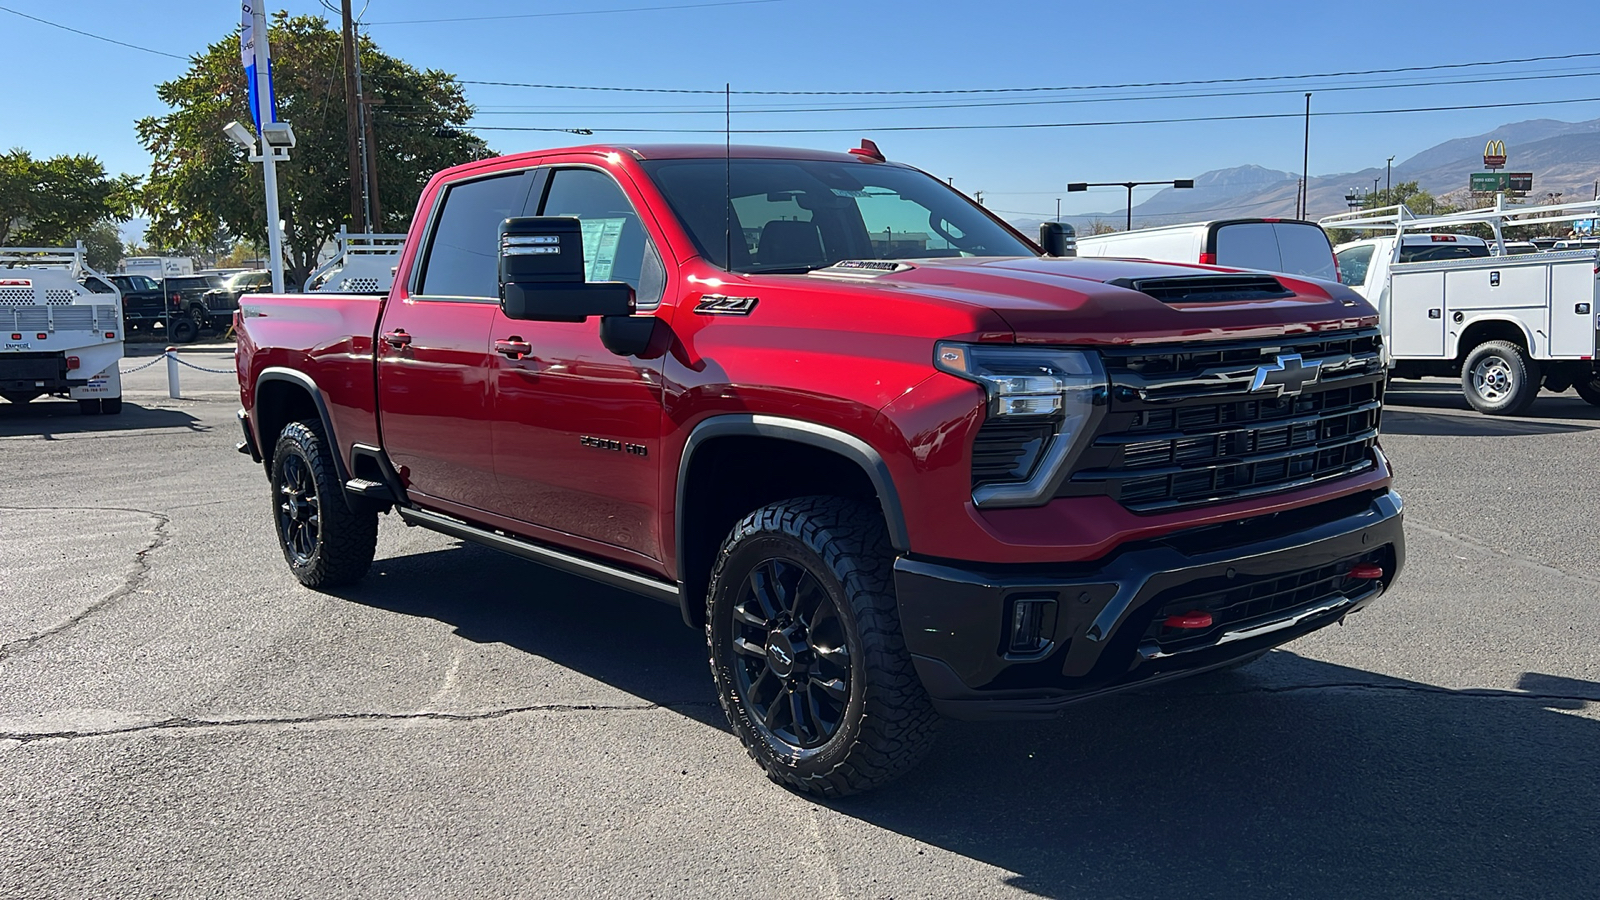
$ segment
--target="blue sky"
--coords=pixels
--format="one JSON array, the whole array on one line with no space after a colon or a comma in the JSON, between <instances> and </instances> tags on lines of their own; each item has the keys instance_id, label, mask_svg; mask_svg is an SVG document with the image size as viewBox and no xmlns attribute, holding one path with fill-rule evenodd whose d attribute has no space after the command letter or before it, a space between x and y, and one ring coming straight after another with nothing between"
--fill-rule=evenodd
<instances>
[{"instance_id":1,"label":"blue sky","mask_svg":"<svg viewBox=\"0 0 1600 900\"><path fill-rule=\"evenodd\" d=\"M1423 7L1390 3L959 3L946 0L568 0L512 4L490 0L371 0L364 13L370 34L388 53L471 80L603 86L749 91L901 91L1052 87L1248 78L1440 65L1600 51L1589 26L1539 27L1537 42L1485 37L1485 24L1508 21L1505 3L1459 2ZM1600 97L1600 56L1502 66L1217 85L913 96L733 96L733 128L842 128L846 132L734 136L737 142L843 149L871 135L890 157L920 166L1010 214L1065 212L1118 209L1124 195L1120 187L1067 196L1065 182L1171 179L1248 163L1297 172L1301 167L1304 91L1313 90L1313 112L1501 104ZM144 174L149 163L133 132L136 117L164 112L153 85L184 72L185 62L93 40L0 11L0 144L44 155L78 151L96 155L113 171ZM468 84L482 126L593 128L595 138L535 132L484 131L489 144L502 153L582 142L720 141L720 135L605 133L609 128L720 129L721 95L546 90ZM1505 123L1541 117L1574 121L1600 117L1600 101L1539 106L1313 118L1310 168L1315 175L1357 170ZM230 32L240 16L237 2L172 0L158 4L0 0L1 7L168 53L190 54ZM1287 118L1085 127L966 129L975 126L1259 115ZM272 4L298 14L326 12L315 0ZM519 15L487 20L396 24L408 20ZM888 131L899 126L963 126L953 131ZM841 110L889 104L932 108Z\"/></svg>"}]
</instances>

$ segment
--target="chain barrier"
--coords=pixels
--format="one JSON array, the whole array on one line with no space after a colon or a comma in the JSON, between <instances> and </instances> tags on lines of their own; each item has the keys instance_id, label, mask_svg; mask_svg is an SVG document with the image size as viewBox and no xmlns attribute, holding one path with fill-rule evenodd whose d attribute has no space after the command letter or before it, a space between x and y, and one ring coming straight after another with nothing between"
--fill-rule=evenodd
<instances>
[{"instance_id":1,"label":"chain barrier","mask_svg":"<svg viewBox=\"0 0 1600 900\"><path fill-rule=\"evenodd\" d=\"M120 374L125 375L131 374L152 366L164 360L165 354L155 357L147 362L127 370L120 370Z\"/></svg>"},{"instance_id":2,"label":"chain barrier","mask_svg":"<svg viewBox=\"0 0 1600 900\"><path fill-rule=\"evenodd\" d=\"M173 354L173 359L181 365L201 371L216 374L237 374L235 368L223 369L216 369L204 367L185 361Z\"/></svg>"}]
</instances>

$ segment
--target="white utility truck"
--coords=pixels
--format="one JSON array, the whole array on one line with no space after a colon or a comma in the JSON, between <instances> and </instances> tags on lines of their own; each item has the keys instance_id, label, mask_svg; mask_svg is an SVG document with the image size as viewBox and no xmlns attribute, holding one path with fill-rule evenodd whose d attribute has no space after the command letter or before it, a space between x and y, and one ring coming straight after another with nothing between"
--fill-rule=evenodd
<instances>
[{"instance_id":1,"label":"white utility truck","mask_svg":"<svg viewBox=\"0 0 1600 900\"><path fill-rule=\"evenodd\" d=\"M378 233L347 233L342 227L336 238L336 252L332 259L315 270L306 281L305 292L351 293L387 295L392 285L396 266L406 238L406 234Z\"/></svg>"},{"instance_id":2,"label":"white utility truck","mask_svg":"<svg viewBox=\"0 0 1600 900\"><path fill-rule=\"evenodd\" d=\"M1507 208L1499 196L1494 207L1421 218L1402 205L1330 216L1319 223L1327 230L1365 230L1391 233L1340 244L1336 249L1341 281L1366 297L1379 309L1386 355L1393 378L1459 377L1467 401L1478 411L1493 415L1520 414L1529 408L1542 386L1558 393L1574 387L1586 402L1600 406L1600 371L1596 367L1597 328L1600 324L1600 255L1595 249L1513 255L1504 250L1503 228L1570 221L1593 216L1600 202ZM1484 239L1441 230L1486 223L1495 232L1496 255Z\"/></svg>"},{"instance_id":3,"label":"white utility truck","mask_svg":"<svg viewBox=\"0 0 1600 900\"><path fill-rule=\"evenodd\" d=\"M82 242L71 248L0 247L0 362L0 397L20 405L45 394L76 399L83 414L120 414L122 405L119 364L123 356L123 313L120 293L108 278L88 267Z\"/></svg>"}]
</instances>

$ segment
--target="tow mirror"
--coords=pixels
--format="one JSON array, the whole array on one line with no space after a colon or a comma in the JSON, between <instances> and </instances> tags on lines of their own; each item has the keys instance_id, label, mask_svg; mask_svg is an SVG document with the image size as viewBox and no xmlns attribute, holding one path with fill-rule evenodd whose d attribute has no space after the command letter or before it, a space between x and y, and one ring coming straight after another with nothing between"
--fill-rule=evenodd
<instances>
[{"instance_id":1,"label":"tow mirror","mask_svg":"<svg viewBox=\"0 0 1600 900\"><path fill-rule=\"evenodd\" d=\"M499 230L499 278L502 310L509 319L581 323L591 316L630 316L635 310L634 289L624 282L587 282L580 222L576 217L522 217L503 220Z\"/></svg>"},{"instance_id":2,"label":"tow mirror","mask_svg":"<svg viewBox=\"0 0 1600 900\"><path fill-rule=\"evenodd\" d=\"M1072 225L1060 222L1045 222L1040 225L1040 236L1039 243L1046 257L1076 257L1076 235Z\"/></svg>"}]
</instances>

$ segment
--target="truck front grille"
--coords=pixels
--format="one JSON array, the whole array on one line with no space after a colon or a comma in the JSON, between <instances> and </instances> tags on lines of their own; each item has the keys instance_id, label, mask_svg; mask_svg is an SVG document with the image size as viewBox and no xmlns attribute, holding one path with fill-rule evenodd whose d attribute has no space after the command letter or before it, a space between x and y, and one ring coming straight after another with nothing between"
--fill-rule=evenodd
<instances>
[{"instance_id":1,"label":"truck front grille","mask_svg":"<svg viewBox=\"0 0 1600 900\"><path fill-rule=\"evenodd\" d=\"M1155 353L1143 349L1107 353L1104 360L1112 383L1110 410L1056 496L1109 495L1135 512L1152 512L1209 504L1287 490L1361 471L1374 466L1384 380L1377 333L1363 332L1326 338L1198 347ZM1275 368L1283 357L1295 355L1317 364L1318 379L1299 385L1300 392L1274 397L1271 390L1249 391L1259 367Z\"/></svg>"}]
</instances>

